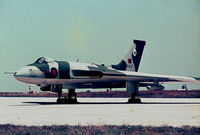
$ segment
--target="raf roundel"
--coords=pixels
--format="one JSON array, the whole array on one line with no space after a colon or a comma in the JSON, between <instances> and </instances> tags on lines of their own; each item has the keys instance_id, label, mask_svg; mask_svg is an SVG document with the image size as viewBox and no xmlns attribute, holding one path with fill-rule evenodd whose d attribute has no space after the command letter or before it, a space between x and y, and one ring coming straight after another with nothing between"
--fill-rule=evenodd
<instances>
[{"instance_id":1,"label":"raf roundel","mask_svg":"<svg viewBox=\"0 0 200 135\"><path fill-rule=\"evenodd\" d=\"M57 69L53 67L52 69L51 67L51 74L52 78L56 78L58 74L58 73Z\"/></svg>"},{"instance_id":2,"label":"raf roundel","mask_svg":"<svg viewBox=\"0 0 200 135\"><path fill-rule=\"evenodd\" d=\"M135 49L133 49L133 56L136 56L137 54L137 50Z\"/></svg>"}]
</instances>

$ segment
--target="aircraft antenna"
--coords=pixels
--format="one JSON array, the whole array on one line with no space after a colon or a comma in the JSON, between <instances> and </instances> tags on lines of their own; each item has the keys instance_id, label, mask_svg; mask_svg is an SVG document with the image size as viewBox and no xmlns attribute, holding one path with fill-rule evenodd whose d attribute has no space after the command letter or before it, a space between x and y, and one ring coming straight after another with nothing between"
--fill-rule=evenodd
<instances>
[{"instance_id":1,"label":"aircraft antenna","mask_svg":"<svg viewBox=\"0 0 200 135\"><path fill-rule=\"evenodd\" d=\"M4 72L4 74L15 74L17 72Z\"/></svg>"}]
</instances>

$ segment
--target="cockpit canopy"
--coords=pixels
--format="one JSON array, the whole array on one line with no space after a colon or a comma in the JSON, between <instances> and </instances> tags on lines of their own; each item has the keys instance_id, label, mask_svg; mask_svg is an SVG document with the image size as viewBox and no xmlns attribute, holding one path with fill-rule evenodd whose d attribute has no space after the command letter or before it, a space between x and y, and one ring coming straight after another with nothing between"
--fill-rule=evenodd
<instances>
[{"instance_id":1,"label":"cockpit canopy","mask_svg":"<svg viewBox=\"0 0 200 135\"><path fill-rule=\"evenodd\" d=\"M48 63L55 62L55 60L51 58L45 57L41 57L37 59L34 63Z\"/></svg>"}]
</instances>

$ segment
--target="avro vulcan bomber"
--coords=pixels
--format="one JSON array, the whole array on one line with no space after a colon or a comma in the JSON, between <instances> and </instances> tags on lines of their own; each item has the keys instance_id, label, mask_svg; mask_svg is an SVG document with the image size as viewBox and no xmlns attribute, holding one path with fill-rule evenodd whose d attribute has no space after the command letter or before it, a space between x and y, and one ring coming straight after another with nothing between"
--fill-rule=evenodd
<instances>
[{"instance_id":1,"label":"avro vulcan bomber","mask_svg":"<svg viewBox=\"0 0 200 135\"><path fill-rule=\"evenodd\" d=\"M103 64L87 63L76 62L62 61L58 61L50 58L44 57L39 58L33 63L23 67L18 70L14 75L16 79L22 82L39 86L42 91L49 91L58 93L57 103L77 103L77 96L75 90L76 89L93 88L91 89L108 88L124 88L132 93L128 101L130 103L139 103L142 101L138 98L136 98L137 92L138 94L139 87L147 87L148 90L164 90L164 86L161 85L162 83L179 82L200 83L200 78L179 76L167 75L158 74L144 73L138 72L139 67L142 55L146 42L139 40L133 40L133 44L128 52L122 60L120 60L118 64L107 66ZM68 89L68 96L62 99L62 89Z\"/></svg>"}]
</instances>

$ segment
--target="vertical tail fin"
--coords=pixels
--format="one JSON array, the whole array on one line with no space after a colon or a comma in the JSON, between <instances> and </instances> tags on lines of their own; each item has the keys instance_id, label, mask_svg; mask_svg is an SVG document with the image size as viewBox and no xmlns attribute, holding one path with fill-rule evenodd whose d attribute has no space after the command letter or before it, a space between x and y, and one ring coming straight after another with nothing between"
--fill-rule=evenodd
<instances>
[{"instance_id":1,"label":"vertical tail fin","mask_svg":"<svg viewBox=\"0 0 200 135\"><path fill-rule=\"evenodd\" d=\"M144 47L146 43L145 41L137 40L133 40L134 45L131 47L129 51L125 56L120 62L120 63L116 65L112 65L112 68L119 70L134 71L136 71L137 73L138 70L142 55L144 48Z\"/></svg>"}]
</instances>

